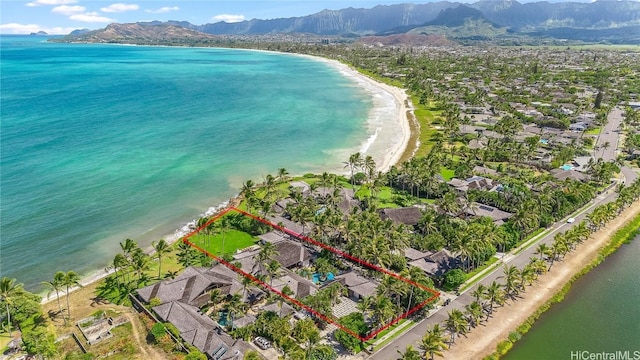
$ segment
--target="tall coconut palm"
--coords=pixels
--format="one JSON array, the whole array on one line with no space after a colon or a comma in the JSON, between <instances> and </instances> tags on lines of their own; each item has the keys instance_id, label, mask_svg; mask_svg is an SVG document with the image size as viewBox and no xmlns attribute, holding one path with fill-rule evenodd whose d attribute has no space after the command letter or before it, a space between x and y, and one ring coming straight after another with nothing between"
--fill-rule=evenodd
<instances>
[{"instance_id":1,"label":"tall coconut palm","mask_svg":"<svg viewBox=\"0 0 640 360\"><path fill-rule=\"evenodd\" d=\"M70 289L75 286L83 287L79 282L80 281L80 277L76 272L72 271L67 271L64 275L62 283L66 288L67 315L67 319L71 318L69 298L70 293Z\"/></svg>"},{"instance_id":2,"label":"tall coconut palm","mask_svg":"<svg viewBox=\"0 0 640 360\"><path fill-rule=\"evenodd\" d=\"M158 269L158 277L159 279L161 274L162 258L163 256L170 251L170 248L168 243L163 239L162 239L157 242L158 243L152 242L152 245L155 250L155 255L158 259L159 264Z\"/></svg>"},{"instance_id":3,"label":"tall coconut palm","mask_svg":"<svg viewBox=\"0 0 640 360\"><path fill-rule=\"evenodd\" d=\"M482 311L483 313L482 306L476 301L475 301L470 304L466 305L465 308L467 315L469 326L469 328L474 327L474 328L479 324L482 317Z\"/></svg>"},{"instance_id":4,"label":"tall coconut palm","mask_svg":"<svg viewBox=\"0 0 640 360\"><path fill-rule=\"evenodd\" d=\"M362 155L358 152L349 156L348 162L344 162L345 168L349 167L351 175L351 180L352 188L356 189L355 188L355 172L362 164L364 160L363 161Z\"/></svg>"},{"instance_id":5,"label":"tall coconut palm","mask_svg":"<svg viewBox=\"0 0 640 360\"><path fill-rule=\"evenodd\" d=\"M123 242L119 243L122 250L125 256L129 259L131 259L131 257L134 252L138 247L137 243L133 240L129 238L128 238Z\"/></svg>"},{"instance_id":6,"label":"tall coconut palm","mask_svg":"<svg viewBox=\"0 0 640 360\"><path fill-rule=\"evenodd\" d=\"M476 302L480 303L482 299L484 299L486 294L487 288L487 286L481 283L480 283L472 293L472 295L475 298Z\"/></svg>"},{"instance_id":7,"label":"tall coconut palm","mask_svg":"<svg viewBox=\"0 0 640 360\"><path fill-rule=\"evenodd\" d=\"M533 254L539 255L540 259L544 260L546 258L551 254L551 250L548 246L548 245L544 243L540 243L536 248L535 253Z\"/></svg>"},{"instance_id":8,"label":"tall coconut palm","mask_svg":"<svg viewBox=\"0 0 640 360\"><path fill-rule=\"evenodd\" d=\"M520 275L519 269L514 265L509 266L505 265L503 269L504 279L505 277L505 283L503 286L506 295L512 298L514 298L518 290L518 286L517 281Z\"/></svg>"},{"instance_id":9,"label":"tall coconut palm","mask_svg":"<svg viewBox=\"0 0 640 360\"><path fill-rule=\"evenodd\" d=\"M408 345L405 350L406 351L402 352L398 349L397 351L400 356L400 358L398 359L405 360L420 360L421 358L419 351L416 350L412 345Z\"/></svg>"},{"instance_id":10,"label":"tall coconut palm","mask_svg":"<svg viewBox=\"0 0 640 360\"><path fill-rule=\"evenodd\" d=\"M42 282L43 285L47 286L50 290L47 295L48 298L52 292L55 292L59 309L59 313L62 314L62 310L59 296L59 292L64 289L64 282L65 272L59 271L54 274L53 280L49 281ZM66 326L66 318L63 316L64 321Z\"/></svg>"},{"instance_id":11,"label":"tall coconut palm","mask_svg":"<svg viewBox=\"0 0 640 360\"><path fill-rule=\"evenodd\" d=\"M287 168L279 168L277 174L277 176L280 181L280 182L284 182L289 174L289 172L285 169Z\"/></svg>"},{"instance_id":12,"label":"tall coconut palm","mask_svg":"<svg viewBox=\"0 0 640 360\"><path fill-rule=\"evenodd\" d=\"M467 330L468 323L464 315L461 311L457 309L453 309L448 313L448 317L445 323L447 329L451 334L451 344L455 343L455 338L456 334L466 334Z\"/></svg>"},{"instance_id":13,"label":"tall coconut palm","mask_svg":"<svg viewBox=\"0 0 640 360\"><path fill-rule=\"evenodd\" d=\"M435 324L433 330L427 332L423 337L420 343L420 347L425 353L425 357L428 355L431 360L433 360L435 356L443 357L444 356L442 351L448 349L447 345L438 324Z\"/></svg>"},{"instance_id":14,"label":"tall coconut palm","mask_svg":"<svg viewBox=\"0 0 640 360\"><path fill-rule=\"evenodd\" d=\"M270 262L275 259L275 257L279 254L277 249L273 243L267 242L262 245L260 250L256 258L257 261L256 264L263 273Z\"/></svg>"},{"instance_id":15,"label":"tall coconut palm","mask_svg":"<svg viewBox=\"0 0 640 360\"><path fill-rule=\"evenodd\" d=\"M23 285L19 283L16 285L16 279L14 278L3 277L0 281L0 299L5 303L7 316L8 331L10 335L12 331L11 328L11 316L9 307L12 302L13 298L17 295L23 292Z\"/></svg>"},{"instance_id":16,"label":"tall coconut palm","mask_svg":"<svg viewBox=\"0 0 640 360\"><path fill-rule=\"evenodd\" d=\"M490 314L492 314L493 310L494 304L498 303L499 305L503 300L503 293L501 285L494 280L487 288L485 297L489 302L489 310L487 313L487 320Z\"/></svg>"}]
</instances>

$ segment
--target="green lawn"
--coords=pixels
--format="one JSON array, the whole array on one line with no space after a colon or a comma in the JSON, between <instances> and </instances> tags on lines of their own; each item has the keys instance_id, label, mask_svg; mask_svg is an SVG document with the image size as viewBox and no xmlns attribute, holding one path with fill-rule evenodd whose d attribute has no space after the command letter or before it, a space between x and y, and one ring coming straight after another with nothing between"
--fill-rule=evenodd
<instances>
[{"instance_id":1,"label":"green lawn","mask_svg":"<svg viewBox=\"0 0 640 360\"><path fill-rule=\"evenodd\" d=\"M440 175L444 178L445 181L450 181L454 176L455 178L455 171L444 167L442 167L440 171Z\"/></svg>"},{"instance_id":2,"label":"green lawn","mask_svg":"<svg viewBox=\"0 0 640 360\"><path fill-rule=\"evenodd\" d=\"M392 336L377 344L375 344L378 339L380 339L391 331L397 328L404 328L410 326L414 322L407 319L402 319L397 323L381 332L374 338L369 340L365 344L367 348L372 345L375 345L374 351L378 349L387 344L397 337L404 333L403 331L398 331Z\"/></svg>"},{"instance_id":3,"label":"green lawn","mask_svg":"<svg viewBox=\"0 0 640 360\"><path fill-rule=\"evenodd\" d=\"M215 255L230 254L234 254L239 249L245 248L255 244L258 240L258 239L245 232L233 229L230 229L223 233L209 235L199 234L193 236L188 240L196 245Z\"/></svg>"},{"instance_id":4,"label":"green lawn","mask_svg":"<svg viewBox=\"0 0 640 360\"><path fill-rule=\"evenodd\" d=\"M599 135L601 131L601 129L600 127L596 127L598 128L591 129L584 132L585 135Z\"/></svg>"}]
</instances>

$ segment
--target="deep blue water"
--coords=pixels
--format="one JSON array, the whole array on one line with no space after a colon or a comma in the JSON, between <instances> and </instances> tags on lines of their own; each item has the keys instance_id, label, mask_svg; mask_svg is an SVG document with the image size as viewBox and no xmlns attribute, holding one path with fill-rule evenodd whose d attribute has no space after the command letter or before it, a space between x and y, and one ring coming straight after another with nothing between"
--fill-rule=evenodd
<instances>
[{"instance_id":1,"label":"deep blue water","mask_svg":"<svg viewBox=\"0 0 640 360\"><path fill-rule=\"evenodd\" d=\"M219 204L238 193L241 183L247 179L258 180L284 166L292 175L335 169L370 136L365 125L372 103L371 96L329 65L303 57L243 50L67 44L54 44L32 37L2 36L1 41L1 129L0 198L1 224L0 272L32 288L58 270L73 270L85 274L105 266L125 238L134 238L144 246L182 226L212 206Z\"/></svg>"}]
</instances>

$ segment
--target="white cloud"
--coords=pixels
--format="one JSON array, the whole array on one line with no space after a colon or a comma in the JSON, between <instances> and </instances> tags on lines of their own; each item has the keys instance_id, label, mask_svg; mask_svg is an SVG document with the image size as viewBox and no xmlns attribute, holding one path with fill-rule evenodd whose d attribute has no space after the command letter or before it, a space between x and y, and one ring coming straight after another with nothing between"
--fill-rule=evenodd
<instances>
[{"instance_id":1,"label":"white cloud","mask_svg":"<svg viewBox=\"0 0 640 360\"><path fill-rule=\"evenodd\" d=\"M94 23L108 23L117 21L113 19L112 19L102 16L96 12L86 12L88 13L80 14L75 14L70 16L69 19L83 22Z\"/></svg>"},{"instance_id":2,"label":"white cloud","mask_svg":"<svg viewBox=\"0 0 640 360\"><path fill-rule=\"evenodd\" d=\"M55 7L51 10L54 14L55 13L66 15L71 15L81 13L87 10L86 9L86 8L82 6L77 6L61 5L56 7Z\"/></svg>"},{"instance_id":3,"label":"white cloud","mask_svg":"<svg viewBox=\"0 0 640 360\"><path fill-rule=\"evenodd\" d=\"M163 13L167 13L173 11L178 11L179 9L179 7L175 6L171 7L162 7L158 9L148 9L144 12L157 14Z\"/></svg>"},{"instance_id":4,"label":"white cloud","mask_svg":"<svg viewBox=\"0 0 640 360\"><path fill-rule=\"evenodd\" d=\"M31 7L32 7L44 5L59 5L72 4L77 2L77 0L35 0L37 1L30 2L25 5Z\"/></svg>"},{"instance_id":5,"label":"white cloud","mask_svg":"<svg viewBox=\"0 0 640 360\"><path fill-rule=\"evenodd\" d=\"M220 14L212 17L212 20L221 21L223 21L229 23L241 22L241 21L245 20L245 19L244 15L221 14Z\"/></svg>"},{"instance_id":6,"label":"white cloud","mask_svg":"<svg viewBox=\"0 0 640 360\"><path fill-rule=\"evenodd\" d=\"M70 28L56 27L50 28L42 27L36 24L29 24L9 23L7 24L0 24L0 34L25 34L36 33L39 31L43 31L50 35L66 35L77 28Z\"/></svg>"},{"instance_id":7,"label":"white cloud","mask_svg":"<svg viewBox=\"0 0 640 360\"><path fill-rule=\"evenodd\" d=\"M138 10L139 6L135 4L114 3L106 7L101 8L100 10L104 12L111 13L118 13L122 12Z\"/></svg>"}]
</instances>

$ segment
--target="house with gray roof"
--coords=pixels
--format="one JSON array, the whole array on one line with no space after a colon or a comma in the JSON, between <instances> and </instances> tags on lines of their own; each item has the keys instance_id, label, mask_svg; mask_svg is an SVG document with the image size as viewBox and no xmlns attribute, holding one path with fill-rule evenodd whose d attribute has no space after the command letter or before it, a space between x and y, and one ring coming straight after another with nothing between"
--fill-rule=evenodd
<instances>
[{"instance_id":1,"label":"house with gray roof","mask_svg":"<svg viewBox=\"0 0 640 360\"><path fill-rule=\"evenodd\" d=\"M182 274L175 279L168 279L158 283L137 290L138 297L148 304L152 298L158 298L163 304L175 301L179 301L193 306L200 307L207 303L210 291L214 289L220 289L221 294L232 294L234 290L242 288L242 285L238 282L236 273L222 265L219 265L209 269L200 267L189 267L184 270Z\"/></svg>"},{"instance_id":2,"label":"house with gray roof","mask_svg":"<svg viewBox=\"0 0 640 360\"><path fill-rule=\"evenodd\" d=\"M250 347L241 340L235 340L221 330L218 324L214 322L211 318L201 313L197 307L178 301L173 301L154 307L153 309L161 320L172 323L178 330L184 341L194 346L211 359L218 360L233 359L247 351Z\"/></svg>"},{"instance_id":3,"label":"house with gray roof","mask_svg":"<svg viewBox=\"0 0 640 360\"><path fill-rule=\"evenodd\" d=\"M550 172L553 177L559 180L563 181L568 179L580 181L584 182L589 180L589 176L583 173L573 170L554 169L550 171Z\"/></svg>"},{"instance_id":4,"label":"house with gray roof","mask_svg":"<svg viewBox=\"0 0 640 360\"><path fill-rule=\"evenodd\" d=\"M465 209L465 213L469 216L482 217L487 217L491 218L495 225L501 225L514 215L513 213L506 212L492 206L474 202L469 205L470 206Z\"/></svg>"},{"instance_id":5,"label":"house with gray roof","mask_svg":"<svg viewBox=\"0 0 640 360\"><path fill-rule=\"evenodd\" d=\"M336 276L335 280L342 284L347 288L349 296L354 299L361 299L368 296L372 296L376 294L377 288L379 284L376 282L358 274L353 271L352 271Z\"/></svg>"}]
</instances>

